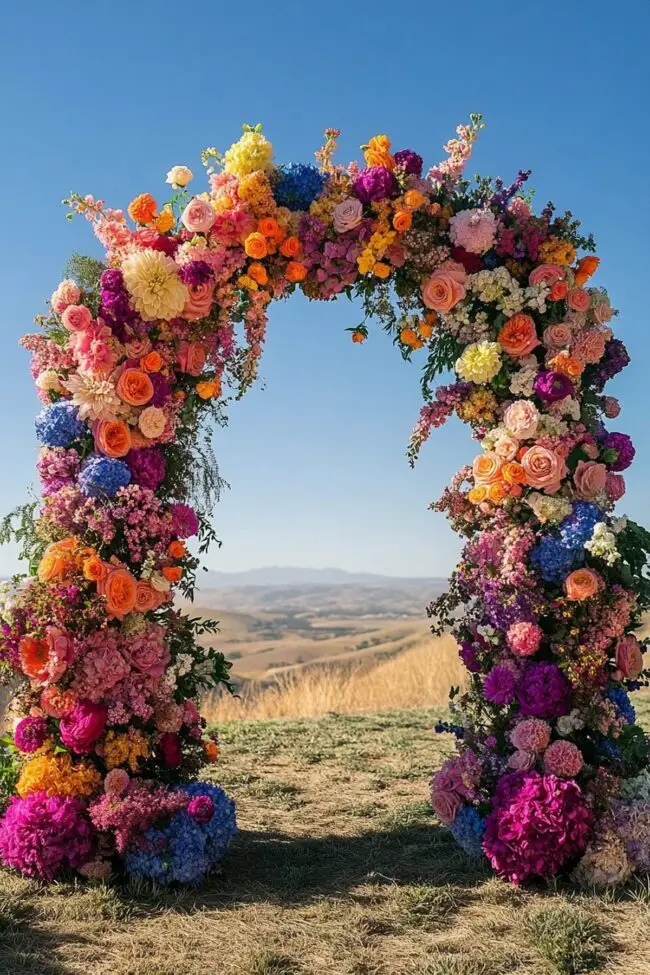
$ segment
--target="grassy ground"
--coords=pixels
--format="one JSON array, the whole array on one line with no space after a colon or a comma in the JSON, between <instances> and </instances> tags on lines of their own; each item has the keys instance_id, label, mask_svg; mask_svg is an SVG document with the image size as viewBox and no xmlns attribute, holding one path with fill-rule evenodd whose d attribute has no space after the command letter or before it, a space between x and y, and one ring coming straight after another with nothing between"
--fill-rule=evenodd
<instances>
[{"instance_id":1,"label":"grassy ground","mask_svg":"<svg viewBox=\"0 0 650 975\"><path fill-rule=\"evenodd\" d=\"M238 799L241 833L220 875L201 891L169 892L63 885L46 888L0 872L0 972L5 975L296 975L307 973L338 975L545 975L584 972L645 975L650 971L650 891L639 882L622 892L600 896L567 889L521 891L495 879L456 849L448 832L437 824L426 805L429 774L449 746L431 733L434 711L406 711L369 716L341 715L315 719L234 723L224 726L218 780Z\"/></svg>"}]
</instances>

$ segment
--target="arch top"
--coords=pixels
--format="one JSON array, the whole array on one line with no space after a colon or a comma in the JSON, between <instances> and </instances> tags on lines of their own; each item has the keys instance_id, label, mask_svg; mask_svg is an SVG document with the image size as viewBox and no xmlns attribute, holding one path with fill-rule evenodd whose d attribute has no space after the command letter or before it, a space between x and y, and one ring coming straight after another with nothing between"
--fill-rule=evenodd
<instances>
[{"instance_id":1,"label":"arch top","mask_svg":"<svg viewBox=\"0 0 650 975\"><path fill-rule=\"evenodd\" d=\"M22 683L16 702L16 793L0 825L0 854L6 864L45 879L69 867L97 877L115 868L163 882L196 882L217 865L235 829L232 802L216 787L195 780L205 759L216 758L216 745L203 726L197 705L203 692L228 679L228 664L202 637L208 624L180 613L173 604L173 592L191 595L199 559L185 542L198 535L200 556L214 536L209 517L221 483L201 419L223 421L226 401L241 395L256 377L270 302L300 289L309 299L360 298L364 319L350 330L353 343L365 342L371 321L379 322L404 358L422 355L424 404L407 449L412 463L431 431L453 414L471 426L478 445L474 462L461 470L436 506L468 541L447 593L432 607L436 629L451 628L469 676L441 730L455 733L459 748L432 780L432 806L463 848L515 882L572 870L586 883L615 882L650 866L650 848L638 840L639 822L650 837L648 746L627 693L648 682L635 629L650 602L646 565L650 534L613 511L635 452L629 436L605 428L620 406L603 388L629 361L611 326L616 313L603 286L591 284L600 262L572 214L558 215L550 203L536 215L522 170L511 184L464 174L483 121L475 114L446 145L444 161L427 169L415 149L394 149L387 135L375 135L363 148L363 163L336 163L337 130L328 129L314 164L277 164L261 126L248 126L227 152L203 151L208 184L192 194L193 174L185 164L169 169L167 200L143 191L122 211L90 196L70 196L69 212L85 215L105 250L104 261L76 257L53 294L40 333L24 338L43 408L36 421L43 500L38 509L22 508L17 533L33 571L4 596L0 660ZM50 827L55 814L70 841L63 847ZM445 371L453 381L432 389Z\"/></svg>"}]
</instances>

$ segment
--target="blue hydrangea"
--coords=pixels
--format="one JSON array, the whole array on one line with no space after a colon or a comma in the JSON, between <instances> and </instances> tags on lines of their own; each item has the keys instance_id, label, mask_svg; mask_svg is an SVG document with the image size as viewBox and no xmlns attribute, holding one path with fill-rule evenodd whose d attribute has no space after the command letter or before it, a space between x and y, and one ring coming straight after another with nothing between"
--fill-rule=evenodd
<instances>
[{"instance_id":1,"label":"blue hydrangea","mask_svg":"<svg viewBox=\"0 0 650 975\"><path fill-rule=\"evenodd\" d=\"M636 712L630 700L629 695L623 687L610 688L605 697L614 704L620 717L628 724L634 724L636 717Z\"/></svg>"},{"instance_id":2,"label":"blue hydrangea","mask_svg":"<svg viewBox=\"0 0 650 975\"><path fill-rule=\"evenodd\" d=\"M207 796L213 801L214 813L207 824L198 824L184 809L176 814L167 826L149 828L145 834L145 841L141 848L128 852L125 861L127 873L131 876L149 879L165 885L175 882L187 884L198 884L210 873L223 857L237 831L234 802L218 787L204 782L198 782L183 786L183 791L192 797Z\"/></svg>"},{"instance_id":3,"label":"blue hydrangea","mask_svg":"<svg viewBox=\"0 0 650 975\"><path fill-rule=\"evenodd\" d=\"M49 447L67 447L86 433L86 425L79 417L77 408L70 403L61 401L44 407L37 416L35 423L37 439L43 445Z\"/></svg>"},{"instance_id":4,"label":"blue hydrangea","mask_svg":"<svg viewBox=\"0 0 650 975\"><path fill-rule=\"evenodd\" d=\"M530 560L534 567L538 569L543 579L548 582L562 582L568 574L576 561L576 553L563 544L561 540L550 535L545 535L531 551Z\"/></svg>"},{"instance_id":5,"label":"blue hydrangea","mask_svg":"<svg viewBox=\"0 0 650 975\"><path fill-rule=\"evenodd\" d=\"M622 752L619 746L614 742L607 738L602 738L598 745L598 750L600 754L614 761L620 761L622 758Z\"/></svg>"},{"instance_id":6,"label":"blue hydrangea","mask_svg":"<svg viewBox=\"0 0 650 975\"><path fill-rule=\"evenodd\" d=\"M274 188L274 196L278 205L293 210L308 210L311 204L321 193L326 177L314 166L300 163L292 163L279 167L276 173Z\"/></svg>"},{"instance_id":7,"label":"blue hydrangea","mask_svg":"<svg viewBox=\"0 0 650 975\"><path fill-rule=\"evenodd\" d=\"M91 497L113 497L119 489L127 486L131 480L131 470L127 464L119 460L99 455L93 455L85 462L79 475L78 482L82 492Z\"/></svg>"},{"instance_id":8,"label":"blue hydrangea","mask_svg":"<svg viewBox=\"0 0 650 975\"><path fill-rule=\"evenodd\" d=\"M463 806L458 812L449 828L457 844L468 854L475 857L483 856L482 844L486 821L473 806Z\"/></svg>"},{"instance_id":9,"label":"blue hydrangea","mask_svg":"<svg viewBox=\"0 0 650 975\"><path fill-rule=\"evenodd\" d=\"M573 550L580 550L592 536L594 527L603 517L603 510L597 505L589 502L579 501L574 504L572 514L561 523L559 530L560 538L564 545Z\"/></svg>"}]
</instances>

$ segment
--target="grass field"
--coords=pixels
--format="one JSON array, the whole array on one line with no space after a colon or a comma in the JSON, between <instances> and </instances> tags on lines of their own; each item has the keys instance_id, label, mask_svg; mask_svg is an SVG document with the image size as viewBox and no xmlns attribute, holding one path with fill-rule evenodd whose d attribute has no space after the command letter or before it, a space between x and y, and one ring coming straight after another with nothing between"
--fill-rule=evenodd
<instances>
[{"instance_id":1,"label":"grass field","mask_svg":"<svg viewBox=\"0 0 650 975\"><path fill-rule=\"evenodd\" d=\"M232 722L222 726L222 757L213 774L237 800L241 831L220 875L199 891L169 892L61 885L48 888L0 872L0 972L4 975L268 975L573 975L590 972L605 975L646 975L650 970L650 889L640 881L621 892L594 895L569 888L520 891L494 878L461 853L430 812L427 801L429 776L450 745L430 730L440 710L411 710L372 715L331 715L318 719ZM647 726L650 707L640 702Z\"/></svg>"}]
</instances>

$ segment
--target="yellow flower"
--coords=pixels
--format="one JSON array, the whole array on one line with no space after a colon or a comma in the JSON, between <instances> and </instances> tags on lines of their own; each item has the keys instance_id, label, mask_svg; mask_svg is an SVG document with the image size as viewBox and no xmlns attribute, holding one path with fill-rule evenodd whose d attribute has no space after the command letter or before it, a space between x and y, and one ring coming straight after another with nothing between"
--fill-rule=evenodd
<instances>
[{"instance_id":1,"label":"yellow flower","mask_svg":"<svg viewBox=\"0 0 650 975\"><path fill-rule=\"evenodd\" d=\"M74 766L70 754L42 754L32 759L24 766L16 787L18 794L22 797L36 791L45 791L48 795L69 796L90 796L100 788L102 780L100 773L90 764L82 762Z\"/></svg>"},{"instance_id":2,"label":"yellow flower","mask_svg":"<svg viewBox=\"0 0 650 975\"><path fill-rule=\"evenodd\" d=\"M198 383L196 386L196 392L201 399L206 400L219 396L221 392L221 384L219 380L213 380Z\"/></svg>"},{"instance_id":3,"label":"yellow flower","mask_svg":"<svg viewBox=\"0 0 650 975\"><path fill-rule=\"evenodd\" d=\"M107 768L111 769L127 764L133 772L138 772L138 762L140 758L147 759L150 755L150 748L148 742L142 733L130 727L129 732L119 733L112 730L107 733L102 747L103 757Z\"/></svg>"},{"instance_id":4,"label":"yellow flower","mask_svg":"<svg viewBox=\"0 0 650 975\"><path fill-rule=\"evenodd\" d=\"M375 262L373 269L373 274L377 277L381 279L387 279L390 275L391 271L391 267L387 264L382 262Z\"/></svg>"},{"instance_id":5,"label":"yellow flower","mask_svg":"<svg viewBox=\"0 0 650 975\"><path fill-rule=\"evenodd\" d=\"M157 319L169 320L181 315L188 297L188 290L178 277L176 263L162 252L149 249L143 249L135 252L125 259L121 266L125 284L131 296L134 306L144 321L153 321Z\"/></svg>"},{"instance_id":6,"label":"yellow flower","mask_svg":"<svg viewBox=\"0 0 650 975\"><path fill-rule=\"evenodd\" d=\"M269 172L272 168L272 144L258 131L247 129L239 140L230 147L224 155L224 170L240 178L256 171Z\"/></svg>"},{"instance_id":7,"label":"yellow flower","mask_svg":"<svg viewBox=\"0 0 650 975\"><path fill-rule=\"evenodd\" d=\"M499 371L501 367L501 347L498 343L485 340L468 345L457 361L455 368L457 373L462 380L482 385L488 383Z\"/></svg>"},{"instance_id":8,"label":"yellow flower","mask_svg":"<svg viewBox=\"0 0 650 975\"><path fill-rule=\"evenodd\" d=\"M556 237L550 237L540 245L538 257L540 263L550 263L565 266L572 264L576 256L576 252L574 247L571 243Z\"/></svg>"},{"instance_id":9,"label":"yellow flower","mask_svg":"<svg viewBox=\"0 0 650 975\"><path fill-rule=\"evenodd\" d=\"M370 139L368 145L363 147L366 164L370 167L375 166L381 166L391 170L395 169L395 161L393 157L390 153L391 141L386 134L376 136Z\"/></svg>"},{"instance_id":10,"label":"yellow flower","mask_svg":"<svg viewBox=\"0 0 650 975\"><path fill-rule=\"evenodd\" d=\"M269 179L266 173L258 170L241 177L237 189L238 198L246 203L256 217L275 216L277 205L274 199Z\"/></svg>"}]
</instances>

